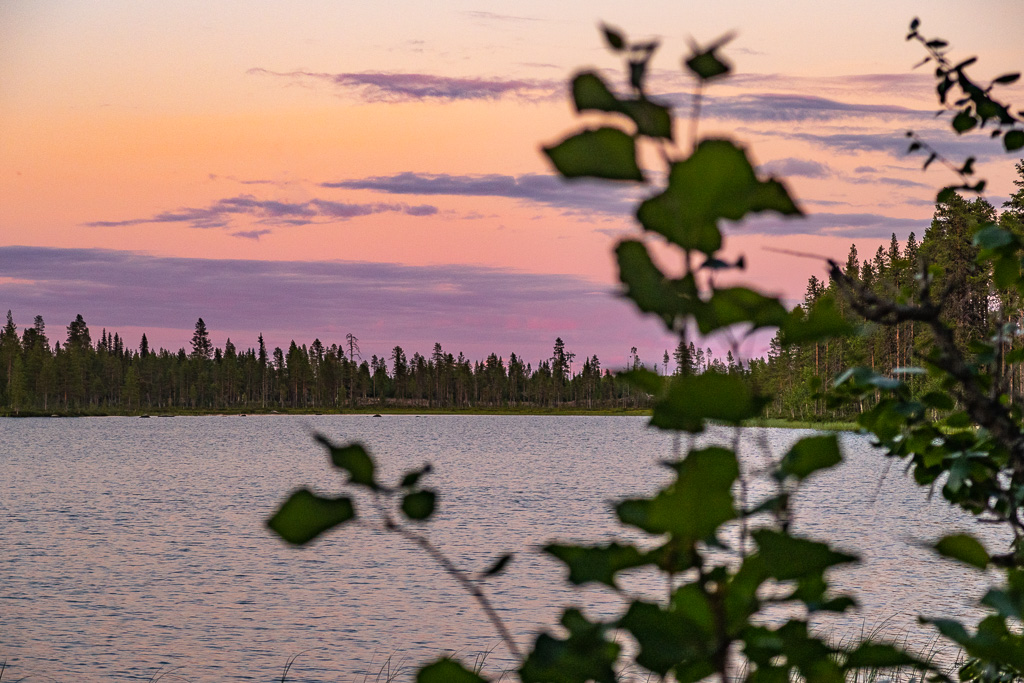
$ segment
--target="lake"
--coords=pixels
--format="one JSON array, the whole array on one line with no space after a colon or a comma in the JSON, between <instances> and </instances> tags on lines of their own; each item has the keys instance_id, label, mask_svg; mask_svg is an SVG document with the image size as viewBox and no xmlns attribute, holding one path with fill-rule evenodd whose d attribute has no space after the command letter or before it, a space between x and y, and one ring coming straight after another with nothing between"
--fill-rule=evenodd
<instances>
[{"instance_id":1,"label":"lake","mask_svg":"<svg viewBox=\"0 0 1024 683\"><path fill-rule=\"evenodd\" d=\"M556 622L563 605L582 604L590 615L613 615L622 603L607 590L569 588L561 565L535 549L549 540L593 541L635 537L616 525L607 501L649 493L669 480L669 472L657 463L672 456L672 436L646 427L646 418L543 416L237 416L156 418L0 419L0 658L8 667L3 680L103 681L108 680L220 681L279 680L287 660L296 655L289 681L373 681L379 673L408 673L418 663L453 650L470 663L487 651L485 670L495 675L511 664L506 650L469 597L419 550L395 535L361 527L339 529L302 549L284 546L262 524L291 489L304 485L325 493L340 492L343 477L329 466L324 449L310 438L315 430L339 442L362 441L378 459L384 482L428 461L435 467L426 483L440 491L439 512L427 533L461 568L484 569L502 552L518 553L506 572L488 582L488 593L522 645ZM976 533L1002 552L1008 538L920 490L861 435L844 434L844 465L810 481L797 497L795 530L862 555L862 564L833 572L834 583L855 594L862 607L856 614L823 626L841 639L877 629L923 649L932 647L932 635L916 626L917 615L978 615L972 606L993 577L937 559L919 545L954 529ZM807 431L745 428L740 449L745 461L758 464L764 446L778 456ZM651 577L640 571L625 584L639 594L654 590ZM732 431L716 427L700 443L729 443Z\"/></svg>"}]
</instances>

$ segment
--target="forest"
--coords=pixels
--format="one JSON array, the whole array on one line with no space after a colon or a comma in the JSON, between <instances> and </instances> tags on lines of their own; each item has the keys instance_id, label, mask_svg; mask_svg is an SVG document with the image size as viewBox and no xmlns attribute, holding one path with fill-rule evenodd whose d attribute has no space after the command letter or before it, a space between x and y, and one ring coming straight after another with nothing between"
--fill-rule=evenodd
<instances>
[{"instance_id":1,"label":"forest","mask_svg":"<svg viewBox=\"0 0 1024 683\"><path fill-rule=\"evenodd\" d=\"M215 349L203 318L197 321L189 350L151 349L144 334L138 349L128 348L120 334L103 329L97 342L81 314L67 326L65 341L50 340L42 315L19 333L10 310L0 334L0 412L9 415L68 414L129 414L166 411L332 410L381 407L440 408L567 408L583 410L649 407L651 397L622 380L595 355L579 361L559 337L554 342L551 356L534 366L513 352L505 358L493 352L481 361L450 353L436 343L429 357L395 346L389 356L363 359L355 334L329 346L319 341L268 350L261 334L253 347L241 349L229 340ZM921 350L929 347L928 330L912 320L891 327L868 324L849 308L836 283L810 276L801 308L806 314L819 305L832 305L860 334L813 343L784 345L778 333L765 358L737 359L729 350L722 359L701 344L683 343L660 359L641 361L634 347L630 365L664 374L725 373L744 377L758 393L775 397L765 411L770 418L805 421L851 419L864 405L833 407L816 391L848 367L863 366L885 375L918 365ZM908 291L923 263L932 269L949 304L946 313L960 343L1004 330L1024 330L1024 302L1016 291L996 289L992 274L976 267L977 248L972 237L978 225L992 221L1016 234L1024 234L1024 161L1017 163L1017 190L999 210L983 198L969 200L956 193L935 208L933 219L919 243L913 232L902 246L893 233L888 249L880 246L873 257L862 258L852 244L842 272L881 295L895 298ZM1005 379L1014 401L1024 396L1024 373L1016 363ZM1024 356L1024 343L1018 334L1002 334L1003 357ZM915 391L934 391L924 376L907 376Z\"/></svg>"},{"instance_id":2,"label":"forest","mask_svg":"<svg viewBox=\"0 0 1024 683\"><path fill-rule=\"evenodd\" d=\"M979 250L974 237L980 225L993 222L1014 235L1024 235L1024 160L1016 164L1018 188L999 210L982 197L969 200L954 192L948 200L936 205L932 221L919 243L912 232L902 249L894 234L887 249L880 246L874 255L862 259L852 244L845 264L839 264L844 274L877 294L893 300L908 300L924 263L936 280L932 290L943 294L945 321L954 328L957 343L970 353L969 340L998 338L1000 377L1015 404L1024 398L1024 373L1015 361L1024 358L1024 303L1015 288L997 288L992 267L985 271L976 264ZM923 364L923 354L931 345L930 333L924 323L909 321L883 326L867 323L852 310L833 279L826 282L813 275L809 279L801 306L806 312L819 305L833 305L860 333L817 343L784 346L779 335L774 338L766 358L752 360L744 371L753 384L776 396L766 411L770 417L813 421L850 419L869 405L861 404L833 408L815 391L849 367L865 367L890 378L896 374L918 394L942 389L933 380L913 369Z\"/></svg>"},{"instance_id":3,"label":"forest","mask_svg":"<svg viewBox=\"0 0 1024 683\"><path fill-rule=\"evenodd\" d=\"M286 352L278 347L269 352L260 334L255 348L240 350L228 339L222 348L213 346L204 319L198 319L189 350L151 349L144 334L139 349L127 348L120 335L103 330L97 343L81 314L67 326L67 340L50 342L41 315L19 335L10 310L0 336L0 366L5 374L1 402L7 415L60 414L112 414L167 411L250 411L275 409L313 411L389 406L433 408L515 407L643 407L649 399L603 368L596 354L574 367L575 357L559 338L555 340L551 357L533 366L512 352L507 360L493 353L481 362L445 352L438 342L428 358L417 352L408 357L401 346L395 346L388 359L375 355L363 360L356 335L348 334L342 344L325 345L318 338L308 345L291 342ZM711 360L707 367L726 369L720 362ZM633 365L643 365L633 349Z\"/></svg>"}]
</instances>

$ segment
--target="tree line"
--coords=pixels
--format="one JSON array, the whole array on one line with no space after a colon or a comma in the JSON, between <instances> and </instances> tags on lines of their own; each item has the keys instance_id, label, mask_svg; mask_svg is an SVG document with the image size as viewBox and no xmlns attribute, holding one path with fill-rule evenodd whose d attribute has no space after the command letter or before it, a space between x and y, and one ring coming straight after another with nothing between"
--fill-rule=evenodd
<instances>
[{"instance_id":1,"label":"tree line","mask_svg":"<svg viewBox=\"0 0 1024 683\"><path fill-rule=\"evenodd\" d=\"M188 350L152 349L144 333L137 349L128 347L119 333L103 330L95 344L86 321L79 314L66 328L66 339L51 342L42 316L36 316L33 325L19 332L10 310L0 335L0 409L7 414L94 413L134 413L166 410L247 411L280 409L333 410L381 405L439 408L507 407L569 407L591 409L646 406L649 398L620 380L594 354L579 363L560 337L555 340L551 357L534 365L513 352L506 359L494 353L472 362L461 352L454 356L436 342L429 357L415 352L409 357L401 346L395 346L388 357L376 356L363 360L356 335L348 334L343 342L326 345L316 338L310 345L291 342L287 349L267 347L261 333L254 347L239 349L229 338L222 347L214 347L204 319L198 319ZM702 369L726 370L726 364L714 358L710 349L696 353ZM630 360L633 367L645 366L633 347ZM667 352L660 371L669 372Z\"/></svg>"}]
</instances>

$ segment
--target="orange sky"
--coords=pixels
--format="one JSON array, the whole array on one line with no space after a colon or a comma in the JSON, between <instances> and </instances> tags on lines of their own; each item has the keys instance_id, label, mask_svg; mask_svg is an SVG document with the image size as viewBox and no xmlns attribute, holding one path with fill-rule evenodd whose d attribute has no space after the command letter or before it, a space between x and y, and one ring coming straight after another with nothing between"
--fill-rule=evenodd
<instances>
[{"instance_id":1,"label":"orange sky","mask_svg":"<svg viewBox=\"0 0 1024 683\"><path fill-rule=\"evenodd\" d=\"M609 253L620 236L634 231L625 197L599 192L574 197L542 185L551 172L538 150L575 125L563 85L578 67L618 68L594 28L601 19L638 37L661 34L665 45L653 65L653 88L683 103L693 85L677 70L688 37L710 40L731 29L740 36L724 51L736 64L736 77L709 90L701 133L730 135L749 145L752 159L786 178L807 212L819 217L804 226L770 224L759 234L737 233L728 246L752 265L743 277L791 299L798 299L815 263L763 252L763 245L804 250L842 258L855 239L863 255L894 231L903 240L912 229L921 237L936 189L953 179L939 168L921 173L919 159L900 154L906 128L919 130L954 159L988 150L979 137L965 146L928 115L936 107L928 71L911 71L920 47L902 40L909 19L918 13L925 33L944 36L964 56L981 52L978 78L1022 68L1024 54L1017 32L1024 25L1024 3L788 2L784 14L774 4L739 2L716 3L714 9L649 2L642 9L624 3L518 3L513 13L480 3L175 3L171 7L113 1L0 4L0 273L18 271L17 278L47 283L33 295L0 282L0 305L7 303L21 326L40 313L57 331L72 314L67 301L88 305L90 326L142 329L152 324L159 344L182 345L190 334L189 322L202 315L213 331L253 337L269 323L254 319L249 325L199 294L195 300L179 299L174 319L161 324L151 305L146 309L79 297L84 270L76 281L34 270L17 244L42 261L72 265L88 260L89 249L121 251L152 259L152 269L183 257L212 268L227 259L487 269L514 291L509 274L568 277L602 292L614 290L615 270ZM602 333L573 319L572 309L547 310L541 296L522 299L524 329L539 325L537 339L515 338L538 355L565 324L565 337L585 328L586 335ZM385 354L390 345L427 343L388 332L388 315L413 315L382 299L378 318L346 314L343 291L326 303L342 321L373 328ZM979 169L997 206L1012 191L1014 157L983 156ZM468 323L448 343L468 350L527 351L508 347L505 333ZM332 335L347 324L321 315L274 340ZM618 348L630 338L628 309L612 302L607 324ZM634 337L649 357L666 343L650 325L641 324ZM254 293L271 311L289 304L274 297L275 286ZM579 332L579 353L600 352L601 343ZM419 326L436 334L444 332L436 311ZM1024 100L1024 89L1005 90L1015 104Z\"/></svg>"}]
</instances>

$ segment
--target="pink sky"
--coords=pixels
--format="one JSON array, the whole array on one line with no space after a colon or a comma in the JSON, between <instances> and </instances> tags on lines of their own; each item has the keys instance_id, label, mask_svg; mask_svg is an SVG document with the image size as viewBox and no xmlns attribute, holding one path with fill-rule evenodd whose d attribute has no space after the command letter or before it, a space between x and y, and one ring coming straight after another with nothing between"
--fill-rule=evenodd
<instances>
[{"instance_id":1,"label":"pink sky","mask_svg":"<svg viewBox=\"0 0 1024 683\"><path fill-rule=\"evenodd\" d=\"M677 67L689 37L707 41L733 29L739 34L727 50L737 76L709 90L701 132L739 138L764 170L786 178L811 219L801 222L768 221L729 231L728 252L748 255L744 279L795 302L819 264L763 250L778 246L843 258L853 240L865 256L894 232L901 239L928 226L935 189L954 179L937 167L922 174L919 158L903 156L905 130L912 127L955 160L973 152L997 207L1012 190L1014 160L978 136L958 140L933 118L935 103L928 70L910 70L922 54L902 38L911 17L920 15L925 33L949 39L959 55L981 54L976 76L985 78L1024 68L1024 3L1007 0L972 7L953 2L786 3L723 2L710 9L677 3L519 2L505 14L491 3L183 2L158 5L110 1L0 4L0 308L13 310L20 327L42 314L55 340L77 312L95 329L119 330L133 347L144 330L153 345L185 346L197 317L204 317L218 345L228 336L245 349L261 331L271 344L340 342L348 331L362 338L364 354L387 355L394 344L427 354L434 341L473 358L515 352L536 363L560 335L579 357L597 353L608 366L622 364L634 344L644 360L658 360L671 341L614 296L616 276L610 253L620 236L634 234L628 188L561 186L538 151L575 125L564 84L579 67L618 70L616 59L604 50L595 26L603 19L637 37L659 36L665 44L654 61L654 90L685 106L693 86ZM1024 88L1003 92L1019 109Z\"/></svg>"}]
</instances>

